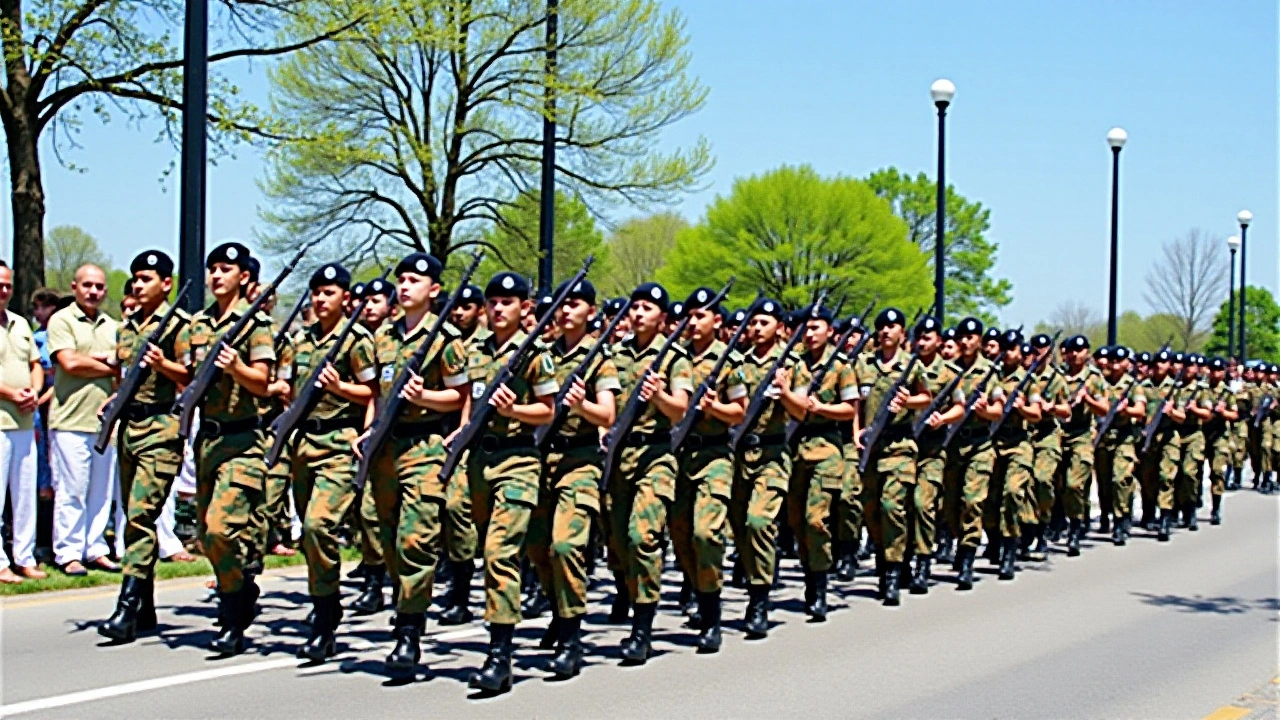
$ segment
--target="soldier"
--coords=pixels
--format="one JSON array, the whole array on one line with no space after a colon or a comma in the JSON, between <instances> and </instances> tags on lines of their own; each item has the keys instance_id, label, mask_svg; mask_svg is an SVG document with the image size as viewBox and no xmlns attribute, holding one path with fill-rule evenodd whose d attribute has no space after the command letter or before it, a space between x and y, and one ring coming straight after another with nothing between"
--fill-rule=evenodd
<instances>
[{"instance_id":1,"label":"soldier","mask_svg":"<svg viewBox=\"0 0 1280 720\"><path fill-rule=\"evenodd\" d=\"M270 318L260 313L249 325L238 348L224 347L212 361L223 371L203 400L199 433L195 442L198 528L201 544L215 571L219 601L220 631L209 646L222 655L238 654L244 650L244 632L252 621L259 589L246 568L246 552L255 546L255 515L263 500L265 473L264 453L265 436L259 424L259 399L267 395L271 365L276 361ZM193 363L204 363L206 354L250 307L241 293L249 279L249 251L242 244L231 242L215 247L206 260L209 287L215 301L191 319L190 342Z\"/></svg>"},{"instance_id":2,"label":"soldier","mask_svg":"<svg viewBox=\"0 0 1280 720\"><path fill-rule=\"evenodd\" d=\"M844 465L845 473L836 510L836 577L842 582L850 582L855 579L858 563L864 511L861 498L862 483L857 460L859 456L853 433L854 422L838 423L842 444L841 448L843 457L847 460ZM858 358L851 358L850 354L868 331L861 327L859 318L854 317L837 323L836 331L842 335L848 330L850 325L855 325L844 348L838 348L844 363L851 367L855 365Z\"/></svg>"},{"instance_id":3,"label":"soldier","mask_svg":"<svg viewBox=\"0 0 1280 720\"><path fill-rule=\"evenodd\" d=\"M780 359L784 348L779 335L788 315L779 301L765 300L759 304L757 313L749 319L753 346L745 355L741 367L749 395L754 398L758 389L768 401L753 428L744 428L739 469L731 495L731 519L748 586L748 602L745 621L746 636L751 639L765 638L768 633L768 600L776 569L777 520L791 476L792 456L785 442L785 428L788 417L801 420L807 408L807 399L800 391L810 380L806 367L793 357ZM761 389L761 384L775 363L778 367L771 387Z\"/></svg>"},{"instance_id":4,"label":"soldier","mask_svg":"<svg viewBox=\"0 0 1280 720\"><path fill-rule=\"evenodd\" d=\"M986 359L994 363L1000 363L1003 353L1001 343L1001 333L998 328L992 327L987 330L983 337L982 353Z\"/></svg>"},{"instance_id":5,"label":"soldier","mask_svg":"<svg viewBox=\"0 0 1280 720\"><path fill-rule=\"evenodd\" d=\"M1089 517L1089 488L1095 463L1093 435L1095 416L1104 416L1109 410L1111 401L1102 374L1088 363L1090 346L1088 339L1083 335L1074 335L1062 343L1061 348L1065 367L1062 374L1068 387L1069 414L1062 420L1061 455L1059 467L1063 477L1062 508L1068 523L1067 538L1067 554L1074 557L1080 555L1080 540ZM1121 428L1115 424L1122 420L1118 416L1111 426L1117 429L1111 434L1113 438L1121 436ZM1127 373L1119 372L1120 377L1129 378ZM1100 474L1099 482L1107 482ZM1125 429L1132 426L1126 421Z\"/></svg>"},{"instance_id":6,"label":"soldier","mask_svg":"<svg viewBox=\"0 0 1280 720\"><path fill-rule=\"evenodd\" d=\"M1035 509L1029 495L1034 469L1034 453L1028 427L1042 419L1042 399L1033 383L1028 382L1020 394L1013 394L1028 372L1023 368L1022 337L1018 330L1010 330L1002 333L1001 344L1004 354L997 373L993 380L1002 391L1005 406L1012 401L1012 408L992 438L995 451L994 463L989 478L989 492L984 509L983 524L991 544L999 541L1000 580L1014 580L1021 526L1034 523L1036 519Z\"/></svg>"},{"instance_id":7,"label":"soldier","mask_svg":"<svg viewBox=\"0 0 1280 720\"><path fill-rule=\"evenodd\" d=\"M294 556L298 552L287 545L286 540L292 541L292 521L289 499L291 471L287 461L282 459L273 466L265 469L263 501L255 514L256 536L256 552L252 556L252 573L262 573L264 556L268 554L284 556ZM260 404L259 418L263 430L267 429L282 412L291 395L295 349L289 327L277 328L273 322L274 347L277 358L271 369L267 396ZM275 294L262 305L262 312L270 318L277 300ZM254 296L263 289L253 271ZM264 434L264 458L272 440Z\"/></svg>"},{"instance_id":8,"label":"soldier","mask_svg":"<svg viewBox=\"0 0 1280 720\"><path fill-rule=\"evenodd\" d=\"M1231 389L1230 383L1226 381L1227 365L1223 358L1215 357L1208 362L1209 376L1206 387L1208 399L1211 405L1212 416L1202 423L1206 446L1209 450L1209 463L1211 506L1211 525L1221 525L1221 500L1231 468L1234 450L1231 424L1240 419L1234 394Z\"/></svg>"},{"instance_id":9,"label":"soldier","mask_svg":"<svg viewBox=\"0 0 1280 720\"><path fill-rule=\"evenodd\" d=\"M814 380L805 391L807 416L796 432L793 467L787 498L789 522L798 541L800 562L805 574L807 614L816 621L824 621L827 613L827 575L833 563L831 519L845 480L847 459L843 456L840 423L852 423L857 412L858 386L851 366L834 346L833 315L829 309L822 307L815 316L809 310L801 311L802 320L808 318L803 327L805 349L800 358L809 376L815 380L821 375L821 383L814 387Z\"/></svg>"},{"instance_id":10,"label":"soldier","mask_svg":"<svg viewBox=\"0 0 1280 720\"><path fill-rule=\"evenodd\" d=\"M1175 426L1185 420L1186 416L1183 387L1176 383L1170 372L1174 358L1173 353L1163 350L1155 356L1149 385L1146 387L1148 404L1154 413L1158 407L1163 406L1165 415L1155 429L1151 447L1149 473L1155 482L1149 482L1155 489L1155 498L1160 514L1157 540L1163 542L1169 541L1175 510L1175 482L1183 461L1181 439Z\"/></svg>"},{"instance_id":11,"label":"soldier","mask_svg":"<svg viewBox=\"0 0 1280 720\"><path fill-rule=\"evenodd\" d=\"M622 298L615 298L606 302L603 307L604 315L606 321L610 321L619 314L626 305L626 299ZM621 342L630 332L629 316L623 318L615 327L613 337L606 339L611 344Z\"/></svg>"},{"instance_id":12,"label":"soldier","mask_svg":"<svg viewBox=\"0 0 1280 720\"><path fill-rule=\"evenodd\" d=\"M652 624L660 597L663 560L662 539L667 528L669 507L675 502L677 461L670 449L670 428L684 416L693 387L692 370L687 354L679 345L674 346L661 367L650 367L665 341L662 334L670 301L666 290L656 283L643 283L632 292L629 316L631 334L612 348L624 398L635 392L647 405L626 438L612 438L612 442L625 442L614 478L606 478L610 512L606 525L611 549L610 562L615 571L615 586L624 578L626 594L620 585L616 591L635 605L631 633L622 643L621 654L625 662L643 664L650 656Z\"/></svg>"},{"instance_id":13,"label":"soldier","mask_svg":"<svg viewBox=\"0 0 1280 720\"><path fill-rule=\"evenodd\" d=\"M1186 399L1186 419L1179 428L1183 438L1184 456L1178 479L1179 495L1182 499L1179 508L1183 519L1182 524L1192 531L1198 531L1197 509L1203 502L1203 472L1206 456L1206 439L1202 424L1213 417L1213 404L1207 390L1207 360L1200 354L1188 354L1185 384L1189 390Z\"/></svg>"},{"instance_id":14,"label":"soldier","mask_svg":"<svg viewBox=\"0 0 1280 720\"><path fill-rule=\"evenodd\" d=\"M184 441L179 437L177 418L169 413L180 389L189 379L190 348L189 317L182 311L175 312L157 343L147 342L169 309L168 296L172 289L173 260L162 251L152 250L139 254L131 263L131 295L138 300L138 310L123 322L119 331L116 357L121 367L130 368L140 352L149 371L128 406L123 409L116 440L122 495L127 498L128 521L123 530L126 548L122 561L124 577L115 611L98 629L99 634L121 643L133 642L137 633L156 629L154 598L154 569L158 553L156 525L182 463Z\"/></svg>"},{"instance_id":15,"label":"soldier","mask_svg":"<svg viewBox=\"0 0 1280 720\"><path fill-rule=\"evenodd\" d=\"M929 585L937 522L937 511L942 493L946 454L943 445L944 429L930 427L925 423L917 437L917 479L912 508L912 542L914 546L915 565L910 584L911 594L927 594ZM941 325L935 317L923 316L915 328L915 348L919 355L922 381L931 398L936 398L959 374L958 369L942 357L939 351L942 345Z\"/></svg>"},{"instance_id":16,"label":"soldier","mask_svg":"<svg viewBox=\"0 0 1280 720\"><path fill-rule=\"evenodd\" d=\"M1047 559L1047 533L1055 503L1055 480L1063 455L1060 420L1071 417L1072 411L1067 396L1068 388L1062 372L1052 361L1052 340L1047 334L1035 334L1029 344L1030 352L1023 362L1041 362L1039 371L1029 386L1040 398L1042 420L1029 425L1034 457L1032 482L1028 490L1028 498L1034 508L1035 522L1022 529L1021 560L1043 561Z\"/></svg>"},{"instance_id":17,"label":"soldier","mask_svg":"<svg viewBox=\"0 0 1280 720\"><path fill-rule=\"evenodd\" d=\"M961 355L955 328L948 328L942 332L942 343L940 353L943 359L948 362L953 362Z\"/></svg>"},{"instance_id":18,"label":"soldier","mask_svg":"<svg viewBox=\"0 0 1280 720\"><path fill-rule=\"evenodd\" d=\"M1280 399L1277 395L1280 388L1280 366L1265 363L1259 365L1258 376L1258 408L1261 413L1260 450L1263 477L1258 490L1264 494L1274 494L1278 489L1276 475L1280 462ZM1266 412L1261 411L1266 406Z\"/></svg>"},{"instance_id":19,"label":"soldier","mask_svg":"<svg viewBox=\"0 0 1280 720\"><path fill-rule=\"evenodd\" d=\"M1238 420L1228 423L1228 431L1231 436L1231 466L1229 470L1227 489L1238 490L1242 488L1243 470L1248 454L1248 420L1250 416L1247 393L1243 375L1244 365L1231 356L1228 360L1228 380L1232 396L1237 405Z\"/></svg>"},{"instance_id":20,"label":"soldier","mask_svg":"<svg viewBox=\"0 0 1280 720\"><path fill-rule=\"evenodd\" d=\"M1111 520L1113 509L1113 484L1100 479L1097 485L1098 504L1100 513L1099 522L1100 531L1108 534L1111 530ZM1110 375L1112 360L1113 346L1102 346L1094 352L1094 362L1099 372L1105 376ZM1087 534L1091 526L1091 516L1086 516L1082 533ZM1091 496L1092 479L1086 485L1086 502ZM1151 495L1154 503L1155 491L1151 490Z\"/></svg>"},{"instance_id":21,"label":"soldier","mask_svg":"<svg viewBox=\"0 0 1280 720\"><path fill-rule=\"evenodd\" d=\"M372 485L381 543L396 593L395 647L385 660L386 669L398 674L413 672L420 657L420 640L431 599L434 572L440 552L442 513L445 500L445 482L439 477L444 455L445 416L462 408L469 389L465 349L455 330L446 324L432 341L423 366L410 369L413 375L401 394L407 400L386 444L370 459L369 481ZM439 279L442 268L438 260L426 253L414 253L401 260L394 271L398 281L397 301L404 315L379 329L374 341L381 395L386 395L438 319L430 310L440 290ZM368 404L364 424L369 427L379 409L376 403ZM367 432L352 443L358 453Z\"/></svg>"},{"instance_id":22,"label":"soldier","mask_svg":"<svg viewBox=\"0 0 1280 720\"><path fill-rule=\"evenodd\" d=\"M1111 425L1097 443L1094 458L1099 484L1108 486L1113 518L1112 541L1115 546L1124 546L1131 532L1131 520L1137 464L1137 443L1140 439L1136 422L1144 420L1147 413L1147 402L1137 387L1130 391L1130 385L1138 381L1130 374L1132 351L1120 345L1111 349L1107 374L1102 389L1104 403L1090 403L1095 414L1104 415L1109 412L1113 403L1118 403L1115 417ZM1069 554L1079 554L1078 538L1073 549L1069 544ZM1130 396L1120 404L1127 391Z\"/></svg>"},{"instance_id":23,"label":"soldier","mask_svg":"<svg viewBox=\"0 0 1280 720\"><path fill-rule=\"evenodd\" d=\"M485 616L490 632L488 655L481 669L470 677L469 686L488 692L504 692L510 689L514 630L521 617L521 556L532 512L537 505L542 472L542 456L534 443L533 428L553 420L553 399L559 388L551 355L539 351L509 383L496 387L488 399L496 410L466 466L476 528L483 547L486 605ZM529 284L519 273L504 272L496 274L485 287L486 314L491 335L470 350L467 372L473 384L472 400L483 397L486 389L527 336L520 321L531 309Z\"/></svg>"},{"instance_id":24,"label":"soldier","mask_svg":"<svg viewBox=\"0 0 1280 720\"><path fill-rule=\"evenodd\" d=\"M564 397L565 420L551 440L546 459L546 474L528 530L528 553L541 580L541 584L553 598L552 618L542 647L558 646L558 651L546 668L560 679L578 675L584 657L579 633L586 610L588 585L587 558L591 528L600 515L599 487L603 467L599 430L611 426L616 414L615 394L620 388L616 366L601 352L572 383ZM555 310L560 336L546 348L555 365L554 378L561 388L595 345L588 335L589 321L596 312L596 289L585 278L568 291L565 302ZM563 283L556 291L557 296L566 288Z\"/></svg>"}]
</instances>

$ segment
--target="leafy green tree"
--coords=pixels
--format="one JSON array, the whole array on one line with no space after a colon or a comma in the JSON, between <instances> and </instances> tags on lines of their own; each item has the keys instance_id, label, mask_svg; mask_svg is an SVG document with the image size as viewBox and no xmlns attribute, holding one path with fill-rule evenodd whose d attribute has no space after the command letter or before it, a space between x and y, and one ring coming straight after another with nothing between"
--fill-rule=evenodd
<instances>
[{"instance_id":1,"label":"leafy green tree","mask_svg":"<svg viewBox=\"0 0 1280 720\"><path fill-rule=\"evenodd\" d=\"M1011 302L1011 284L1007 279L992 277L999 245L984 237L990 226L990 211L979 202L969 200L960 195L949 185L946 192L946 307L949 323L973 314L988 324L996 323L999 310ZM907 223L907 238L920 248L928 259L929 274L932 279L936 232L937 184L922 172L913 177L892 167L872 172L867 181L879 196L889 201L895 213Z\"/></svg>"},{"instance_id":2,"label":"leafy green tree","mask_svg":"<svg viewBox=\"0 0 1280 720\"><path fill-rule=\"evenodd\" d=\"M1246 311L1245 322L1245 338L1249 359L1261 359L1271 362L1280 362L1280 307L1270 291L1262 287L1248 286L1245 296ZM1213 320L1211 336L1206 346L1206 352L1219 355L1239 355L1239 308L1237 295L1234 321L1236 325L1234 336L1235 348L1229 352L1227 345L1229 312L1227 300L1221 304Z\"/></svg>"},{"instance_id":3,"label":"leafy green tree","mask_svg":"<svg viewBox=\"0 0 1280 720\"><path fill-rule=\"evenodd\" d=\"M272 71L273 96L278 113L295 123L302 140L280 144L271 151L264 189L275 204L264 214L272 227L268 245L283 253L303 239L326 237L330 253L349 258L377 253L379 244L388 244L387 255L422 249L444 258L453 250L484 242L484 229L502 223L503 213L539 185L543 118L556 120L556 173L558 188L594 206L611 202L664 203L695 187L712 164L708 143L700 139L685 148L658 145L661 131L703 107L707 91L689 72L688 36L680 13L660 9L657 0L561 0L558 7L557 67L546 72L545 0L385 0L304 0L342 13L369 10L372 14L355 39L312 47L289 58ZM315 30L303 22L296 32L307 36Z\"/></svg>"},{"instance_id":4,"label":"leafy green tree","mask_svg":"<svg viewBox=\"0 0 1280 720\"><path fill-rule=\"evenodd\" d=\"M111 258L101 250L96 238L78 226L62 225L51 229L44 240L45 276L49 287L61 293L71 292L75 271L84 264L93 264L99 266L106 272L111 271ZM119 293L120 285L108 287L109 294Z\"/></svg>"},{"instance_id":5,"label":"leafy green tree","mask_svg":"<svg viewBox=\"0 0 1280 720\"><path fill-rule=\"evenodd\" d=\"M499 271L506 270L517 272L536 281L541 251L539 245L540 200L536 192L521 197L501 214L499 223L485 231L477 243L487 253L473 280L482 285L487 278ZM587 255L594 254L596 259L589 274L593 279L608 273L609 259L602 232L596 228L594 218L581 200L558 192L555 199L555 222L553 268L554 279L553 286L577 273Z\"/></svg>"},{"instance_id":6,"label":"leafy green tree","mask_svg":"<svg viewBox=\"0 0 1280 720\"><path fill-rule=\"evenodd\" d=\"M639 284L653 279L675 246L677 235L690 226L680 215L670 212L664 212L644 217L631 219L621 224L606 242L610 257L610 265L608 274L598 274L597 288L610 296L626 295Z\"/></svg>"},{"instance_id":7,"label":"leafy green tree","mask_svg":"<svg viewBox=\"0 0 1280 720\"><path fill-rule=\"evenodd\" d=\"M849 308L866 303L878 294L880 306L896 305L907 311L929 304L931 288L922 252L907 240L905 224L895 216L888 203L878 197L866 181L848 177L822 178L809 166L785 166L765 174L736 180L729 196L715 198L701 222L678 235L675 246L657 277L678 297L701 285L718 286L734 275L738 281L732 297L739 305L748 302L757 288L793 307L808 302L821 289L826 289L832 302L845 297Z\"/></svg>"}]
</instances>

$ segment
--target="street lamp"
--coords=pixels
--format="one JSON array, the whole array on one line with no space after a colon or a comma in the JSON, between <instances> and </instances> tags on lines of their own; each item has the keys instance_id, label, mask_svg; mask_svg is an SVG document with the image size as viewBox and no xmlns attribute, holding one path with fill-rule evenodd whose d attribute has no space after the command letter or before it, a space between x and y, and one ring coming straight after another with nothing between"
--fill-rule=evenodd
<instances>
[{"instance_id":1,"label":"street lamp","mask_svg":"<svg viewBox=\"0 0 1280 720\"><path fill-rule=\"evenodd\" d=\"M1235 263L1236 253L1242 245L1241 239L1237 236L1231 236L1226 240L1230 253L1229 297L1228 308L1229 312L1228 325L1228 339L1227 356L1230 357L1234 354L1235 346L1234 340L1235 330L1234 312L1235 308Z\"/></svg>"},{"instance_id":2,"label":"street lamp","mask_svg":"<svg viewBox=\"0 0 1280 720\"><path fill-rule=\"evenodd\" d=\"M1120 152L1127 140L1127 132L1121 128L1115 127L1107 132L1106 140L1112 151L1112 187L1111 210L1110 263L1109 307L1108 324L1108 345L1117 344L1117 316L1118 262L1118 202L1119 180L1119 160Z\"/></svg>"},{"instance_id":3,"label":"street lamp","mask_svg":"<svg viewBox=\"0 0 1280 720\"><path fill-rule=\"evenodd\" d=\"M935 235L935 312L940 321L945 323L945 249L944 245L945 233L945 210L946 192L945 169L945 117L947 109L956 92L955 85L948 79L938 79L931 85L930 93L938 112L937 173L937 185Z\"/></svg>"},{"instance_id":4,"label":"street lamp","mask_svg":"<svg viewBox=\"0 0 1280 720\"><path fill-rule=\"evenodd\" d=\"M1240 284L1239 321L1239 339L1240 359L1242 363L1248 360L1245 329L1247 284L1246 266L1247 250L1247 229L1253 218L1252 213L1247 210L1241 210L1236 216L1241 229L1240 238Z\"/></svg>"}]
</instances>

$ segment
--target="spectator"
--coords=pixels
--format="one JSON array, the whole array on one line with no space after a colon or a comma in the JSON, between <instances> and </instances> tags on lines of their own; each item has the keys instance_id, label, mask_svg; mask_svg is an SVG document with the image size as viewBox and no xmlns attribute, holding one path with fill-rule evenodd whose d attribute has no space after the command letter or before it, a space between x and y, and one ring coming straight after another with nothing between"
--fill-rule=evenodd
<instances>
[{"instance_id":1,"label":"spectator","mask_svg":"<svg viewBox=\"0 0 1280 720\"><path fill-rule=\"evenodd\" d=\"M37 494L36 545L38 559L42 552L50 552L52 543L52 506L53 496L48 443L48 422L50 406L53 394L54 367L47 348L47 328L49 319L58 308L59 294L49 288L40 288L33 293L31 300L32 314L36 325L33 335L40 354L44 373L44 385L35 419L35 439L37 450Z\"/></svg>"},{"instance_id":2,"label":"spectator","mask_svg":"<svg viewBox=\"0 0 1280 720\"><path fill-rule=\"evenodd\" d=\"M84 265L76 271L73 282L74 304L53 314L49 322L49 352L56 365L53 402L50 417L51 465L55 495L53 543L56 563L69 575L86 575L86 565L114 572L120 569L109 557L110 549L103 538L111 511L113 470L116 450L110 445L101 456L92 448L99 425L98 413L112 392L112 380L117 374L115 352L118 323L100 310L106 294L105 273L95 265Z\"/></svg>"},{"instance_id":3,"label":"spectator","mask_svg":"<svg viewBox=\"0 0 1280 720\"><path fill-rule=\"evenodd\" d=\"M9 558L0 544L0 583L15 584L26 578L39 579L47 576L38 567L34 558L36 518L36 474L37 456L34 436L35 414L43 387L44 373L30 325L26 319L9 311L7 307L13 292L12 270L0 260L0 510L7 492L11 503L13 560L21 575L13 573Z\"/></svg>"}]
</instances>

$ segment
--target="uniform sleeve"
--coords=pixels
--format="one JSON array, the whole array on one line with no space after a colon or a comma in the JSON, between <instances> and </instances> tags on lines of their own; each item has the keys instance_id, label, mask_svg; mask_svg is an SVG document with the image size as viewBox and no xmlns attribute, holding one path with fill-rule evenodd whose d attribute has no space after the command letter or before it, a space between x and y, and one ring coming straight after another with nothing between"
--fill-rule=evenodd
<instances>
[{"instance_id":1,"label":"uniform sleeve","mask_svg":"<svg viewBox=\"0 0 1280 720\"><path fill-rule=\"evenodd\" d=\"M597 394L608 391L609 392L618 393L622 390L617 368L612 359L606 357L601 359L597 366L594 376L594 389Z\"/></svg>"},{"instance_id":2,"label":"uniform sleeve","mask_svg":"<svg viewBox=\"0 0 1280 720\"><path fill-rule=\"evenodd\" d=\"M748 396L748 392L745 379L743 375L740 363L730 362L726 366L725 372L720 381L720 387L727 401L734 402Z\"/></svg>"},{"instance_id":3,"label":"uniform sleeve","mask_svg":"<svg viewBox=\"0 0 1280 720\"><path fill-rule=\"evenodd\" d=\"M291 381L295 375L295 368L297 341L290 336L282 345L281 351L277 360L276 378L280 380Z\"/></svg>"},{"instance_id":4,"label":"uniform sleeve","mask_svg":"<svg viewBox=\"0 0 1280 720\"><path fill-rule=\"evenodd\" d=\"M673 361L668 368L667 374L671 390L681 390L691 394L694 390L692 365L688 357L680 356Z\"/></svg>"},{"instance_id":5,"label":"uniform sleeve","mask_svg":"<svg viewBox=\"0 0 1280 720\"><path fill-rule=\"evenodd\" d=\"M269 323L255 322L245 348L250 362L273 362L277 359L274 347L274 338Z\"/></svg>"},{"instance_id":6,"label":"uniform sleeve","mask_svg":"<svg viewBox=\"0 0 1280 720\"><path fill-rule=\"evenodd\" d=\"M182 322L179 327L174 337L173 346L173 360L185 366L189 366L192 364L191 351L191 327L190 322Z\"/></svg>"},{"instance_id":7,"label":"uniform sleeve","mask_svg":"<svg viewBox=\"0 0 1280 720\"><path fill-rule=\"evenodd\" d=\"M465 385L474 379L467 374L466 350L460 339L454 339L445 346L440 357L440 369L443 383L446 388L455 388Z\"/></svg>"},{"instance_id":8,"label":"uniform sleeve","mask_svg":"<svg viewBox=\"0 0 1280 720\"><path fill-rule=\"evenodd\" d=\"M360 383L367 383L377 378L377 370L372 339L366 335L362 335L357 338L350 348L348 354L348 362L350 366L355 380Z\"/></svg>"},{"instance_id":9,"label":"uniform sleeve","mask_svg":"<svg viewBox=\"0 0 1280 720\"><path fill-rule=\"evenodd\" d=\"M75 340L69 315L60 311L52 316L48 325L47 336L47 346L50 357L55 357L56 353L62 350L75 350Z\"/></svg>"},{"instance_id":10,"label":"uniform sleeve","mask_svg":"<svg viewBox=\"0 0 1280 720\"><path fill-rule=\"evenodd\" d=\"M529 383L534 395L538 397L546 397L556 394L560 387L555 374L555 363L550 353L543 351L538 354L529 365L529 369L527 374Z\"/></svg>"},{"instance_id":11,"label":"uniform sleeve","mask_svg":"<svg viewBox=\"0 0 1280 720\"><path fill-rule=\"evenodd\" d=\"M792 391L807 395L808 393L808 387L812 381L813 375L806 363L797 358L792 361Z\"/></svg>"},{"instance_id":12,"label":"uniform sleeve","mask_svg":"<svg viewBox=\"0 0 1280 720\"><path fill-rule=\"evenodd\" d=\"M842 402L850 402L855 400L859 397L859 393L854 373L850 364L846 362L839 362L839 371L836 377L836 387L838 399Z\"/></svg>"}]
</instances>

